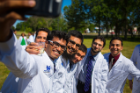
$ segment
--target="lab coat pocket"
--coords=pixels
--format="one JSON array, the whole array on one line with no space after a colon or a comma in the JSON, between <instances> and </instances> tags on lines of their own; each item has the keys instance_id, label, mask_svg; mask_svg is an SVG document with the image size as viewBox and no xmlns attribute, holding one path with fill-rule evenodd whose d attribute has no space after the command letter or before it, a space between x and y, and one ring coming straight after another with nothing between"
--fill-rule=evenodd
<instances>
[{"instance_id":1,"label":"lab coat pocket","mask_svg":"<svg viewBox=\"0 0 140 93\"><path fill-rule=\"evenodd\" d=\"M44 73L47 77L51 77L52 75L50 71L43 71Z\"/></svg>"},{"instance_id":2,"label":"lab coat pocket","mask_svg":"<svg viewBox=\"0 0 140 93\"><path fill-rule=\"evenodd\" d=\"M116 69L112 69L109 73L109 78L121 79L121 77L123 77L125 73L125 71Z\"/></svg>"},{"instance_id":3,"label":"lab coat pocket","mask_svg":"<svg viewBox=\"0 0 140 93\"><path fill-rule=\"evenodd\" d=\"M113 71L109 72L109 76L108 80L109 84L107 84L107 89L110 89L115 92L108 92L111 93L117 93L118 90L120 90L122 86L119 86L123 84L121 83L124 82L126 78L123 77L127 75L124 74L128 74L126 72L122 70L113 69L111 70Z\"/></svg>"}]
</instances>

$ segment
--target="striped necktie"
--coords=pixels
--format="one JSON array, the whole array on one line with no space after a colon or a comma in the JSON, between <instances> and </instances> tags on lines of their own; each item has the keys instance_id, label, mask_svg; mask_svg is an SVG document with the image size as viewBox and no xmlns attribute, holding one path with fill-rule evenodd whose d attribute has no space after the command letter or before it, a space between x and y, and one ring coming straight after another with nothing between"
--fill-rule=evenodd
<instances>
[{"instance_id":1,"label":"striped necktie","mask_svg":"<svg viewBox=\"0 0 140 93\"><path fill-rule=\"evenodd\" d=\"M91 57L90 55L90 59L87 66L87 73L84 87L85 92L87 92L89 90L89 86L91 82L91 76L93 68L92 67L92 60L94 60L92 55Z\"/></svg>"}]
</instances>

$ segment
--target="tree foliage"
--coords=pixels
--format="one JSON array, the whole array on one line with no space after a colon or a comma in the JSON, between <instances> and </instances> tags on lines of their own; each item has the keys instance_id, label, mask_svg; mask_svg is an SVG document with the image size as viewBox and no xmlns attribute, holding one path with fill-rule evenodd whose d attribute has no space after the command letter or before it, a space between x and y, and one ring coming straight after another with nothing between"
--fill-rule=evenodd
<instances>
[{"instance_id":1,"label":"tree foliage","mask_svg":"<svg viewBox=\"0 0 140 93\"><path fill-rule=\"evenodd\" d=\"M31 28L31 31L34 31L39 28L46 27L50 29L51 30L57 30L66 31L66 32L70 30L78 30L82 32L84 32L85 29L88 28L93 31L95 26L101 27L106 29L108 34L109 29L114 29L115 31L115 35L117 36L121 34L119 33L124 33L126 39L127 37L127 33L131 33L131 36L133 36L133 27L136 26L139 28L140 28L140 9L139 4L140 6L140 1L138 0L71 0L72 2L73 3L69 6L66 6L63 8L64 12L65 13L57 18L46 18L33 16L31 17L25 22L18 23L16 26L16 30L20 30L24 31L28 29L25 28ZM99 30L99 36L100 34L100 28Z\"/></svg>"},{"instance_id":2,"label":"tree foliage","mask_svg":"<svg viewBox=\"0 0 140 93\"><path fill-rule=\"evenodd\" d=\"M54 19L50 18L39 17L33 16L29 18L28 19L28 20L24 22L21 22L16 25L16 30L24 31L28 31L26 32L31 31L35 31L40 28L47 28L52 31L52 30L56 30L67 31L67 24L64 18L65 17L60 16L60 17Z\"/></svg>"}]
</instances>

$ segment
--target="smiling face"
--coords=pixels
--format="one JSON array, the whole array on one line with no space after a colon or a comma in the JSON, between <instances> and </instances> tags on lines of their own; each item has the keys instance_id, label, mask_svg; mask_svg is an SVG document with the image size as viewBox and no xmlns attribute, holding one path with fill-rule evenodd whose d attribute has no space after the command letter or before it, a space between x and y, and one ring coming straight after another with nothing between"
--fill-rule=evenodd
<instances>
[{"instance_id":1,"label":"smiling face","mask_svg":"<svg viewBox=\"0 0 140 93\"><path fill-rule=\"evenodd\" d=\"M96 54L100 52L103 48L103 46L104 42L99 39L95 39L93 43L92 42L91 51L92 54Z\"/></svg>"},{"instance_id":2,"label":"smiling face","mask_svg":"<svg viewBox=\"0 0 140 93\"><path fill-rule=\"evenodd\" d=\"M37 36L36 37L35 41L36 43L41 42L45 42L47 38L48 34L47 32L43 31L39 31Z\"/></svg>"},{"instance_id":3,"label":"smiling face","mask_svg":"<svg viewBox=\"0 0 140 93\"><path fill-rule=\"evenodd\" d=\"M76 54L75 54L73 59L71 61L75 64L83 59L86 54L86 53L80 50L78 50Z\"/></svg>"},{"instance_id":4,"label":"smiling face","mask_svg":"<svg viewBox=\"0 0 140 93\"><path fill-rule=\"evenodd\" d=\"M113 56L115 56L119 55L123 48L122 44L121 46L121 41L119 40L113 40L110 45L109 48L111 52L112 57Z\"/></svg>"},{"instance_id":5,"label":"smiling face","mask_svg":"<svg viewBox=\"0 0 140 93\"><path fill-rule=\"evenodd\" d=\"M67 54L72 55L75 53L76 53L80 46L82 42L81 39L74 36L70 36L67 46Z\"/></svg>"},{"instance_id":6,"label":"smiling face","mask_svg":"<svg viewBox=\"0 0 140 93\"><path fill-rule=\"evenodd\" d=\"M46 41L47 45L46 46L46 51L48 55L52 60L57 59L61 54L62 56L62 54L64 51L65 50L61 48L63 47L59 47L62 46L66 46L66 40L62 39L58 39L60 38L54 36L52 40L51 41L55 42L60 45L61 46L56 47L55 46L52 42L48 43L50 42Z\"/></svg>"}]
</instances>

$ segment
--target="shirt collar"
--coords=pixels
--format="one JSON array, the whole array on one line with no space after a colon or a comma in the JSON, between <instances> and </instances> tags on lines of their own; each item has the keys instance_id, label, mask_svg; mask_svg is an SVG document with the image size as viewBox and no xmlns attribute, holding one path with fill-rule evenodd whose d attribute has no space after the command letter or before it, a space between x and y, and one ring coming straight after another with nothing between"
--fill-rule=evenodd
<instances>
[{"instance_id":1,"label":"shirt collar","mask_svg":"<svg viewBox=\"0 0 140 93\"><path fill-rule=\"evenodd\" d=\"M113 57L110 52L109 58L111 61L111 58L114 58L115 63L116 62L120 56L120 54L116 56Z\"/></svg>"},{"instance_id":2,"label":"shirt collar","mask_svg":"<svg viewBox=\"0 0 140 93\"><path fill-rule=\"evenodd\" d=\"M100 52L93 56L91 53L91 50L88 54L88 57L92 56L95 61L96 61Z\"/></svg>"}]
</instances>

